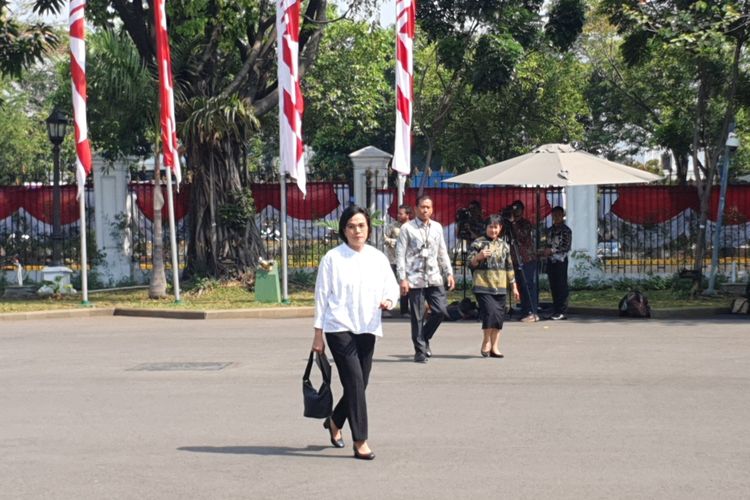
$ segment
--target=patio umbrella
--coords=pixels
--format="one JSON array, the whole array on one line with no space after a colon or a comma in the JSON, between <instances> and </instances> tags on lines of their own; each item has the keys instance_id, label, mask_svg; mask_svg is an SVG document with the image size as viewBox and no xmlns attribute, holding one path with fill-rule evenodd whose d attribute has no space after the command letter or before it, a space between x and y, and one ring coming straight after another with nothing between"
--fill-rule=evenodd
<instances>
[{"instance_id":1,"label":"patio umbrella","mask_svg":"<svg viewBox=\"0 0 750 500\"><path fill-rule=\"evenodd\" d=\"M516 185L561 187L606 184L646 183L662 179L658 175L610 161L576 149L567 144L548 144L537 147L532 152L446 179L442 182L482 185Z\"/></svg>"}]
</instances>

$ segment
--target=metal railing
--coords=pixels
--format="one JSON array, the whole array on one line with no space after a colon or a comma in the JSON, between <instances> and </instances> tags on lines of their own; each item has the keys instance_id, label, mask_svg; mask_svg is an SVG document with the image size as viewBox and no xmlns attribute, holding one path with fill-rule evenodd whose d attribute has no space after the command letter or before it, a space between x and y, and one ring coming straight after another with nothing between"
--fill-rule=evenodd
<instances>
[{"instance_id":1,"label":"metal railing","mask_svg":"<svg viewBox=\"0 0 750 500\"><path fill-rule=\"evenodd\" d=\"M610 274L670 274L693 268L699 221L699 201L695 186L646 186L624 187L600 186L599 192L598 256L601 260L603 270ZM719 273L729 274L738 269L746 270L750 261L750 185L729 186L723 226L720 237L719 262ZM707 241L705 259L706 268L710 265L713 233L715 227L718 192L714 192L711 206L711 211L706 226Z\"/></svg>"},{"instance_id":2,"label":"metal railing","mask_svg":"<svg viewBox=\"0 0 750 500\"><path fill-rule=\"evenodd\" d=\"M11 186L0 188L0 264L5 268L16 258L26 269L33 270L52 264L54 243L53 224L53 188L49 186ZM80 220L76 186L66 186L61 187L61 218L60 235L61 263L74 269L79 267L80 257ZM90 248L95 249L93 187L88 184L85 189L86 202L87 238ZM89 259L96 259L96 252L89 252Z\"/></svg>"},{"instance_id":3,"label":"metal railing","mask_svg":"<svg viewBox=\"0 0 750 500\"><path fill-rule=\"evenodd\" d=\"M694 187L661 186L614 187L601 185L598 190L598 254L603 272L611 275L634 274L668 274L692 267L698 226L697 194ZM307 197L303 199L292 183L288 190L287 249L290 269L314 269L325 252L339 243L336 226L339 216L350 200L350 186L343 182L310 182ZM27 269L51 264L53 246L52 231L52 189L48 186L0 186L0 264L7 267L16 256ZM516 199L523 200L527 207L527 216L541 231L551 223L548 213L552 206L564 203L561 189L495 187L459 188L429 188L424 191L434 199L435 219L443 223L447 243L456 267L461 266L465 244L457 234L457 210L467 207L470 201L479 201L485 215L496 213ZM719 271L724 274L750 269L750 185L729 186L721 240ZM154 245L152 216L142 207L153 202L145 196L139 203L137 188L131 184L127 211L110 229L127 235L131 260L143 270L150 269ZM256 222L269 257L278 259L281 252L281 237L278 184L252 184L257 213ZM79 226L74 186L64 186L62 192L62 255L64 264L76 269L79 261ZM382 249L384 226L393 220L397 208L395 189L367 189L366 206L374 211L383 224L375 227L370 243ZM86 186L89 254L95 249L93 189ZM178 221L178 255L182 266L186 259L189 223L186 215ZM713 212L707 224L706 266L710 264L712 233L715 227ZM169 266L169 241L166 215L163 219L165 262ZM405 200L413 204L418 190L406 189Z\"/></svg>"}]
</instances>

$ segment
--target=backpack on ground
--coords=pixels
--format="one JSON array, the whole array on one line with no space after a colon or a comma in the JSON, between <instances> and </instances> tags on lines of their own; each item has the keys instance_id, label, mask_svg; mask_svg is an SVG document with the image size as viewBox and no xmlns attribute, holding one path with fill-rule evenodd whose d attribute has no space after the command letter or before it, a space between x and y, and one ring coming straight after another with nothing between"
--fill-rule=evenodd
<instances>
[{"instance_id":1,"label":"backpack on ground","mask_svg":"<svg viewBox=\"0 0 750 500\"><path fill-rule=\"evenodd\" d=\"M618 307L620 316L639 318L651 318L651 309L646 296L638 290L634 290L627 293L621 300Z\"/></svg>"},{"instance_id":2,"label":"backpack on ground","mask_svg":"<svg viewBox=\"0 0 750 500\"><path fill-rule=\"evenodd\" d=\"M478 308L475 302L467 297L459 301L450 302L447 307L448 315L445 319L449 321L467 320L477 319L478 315Z\"/></svg>"}]
</instances>

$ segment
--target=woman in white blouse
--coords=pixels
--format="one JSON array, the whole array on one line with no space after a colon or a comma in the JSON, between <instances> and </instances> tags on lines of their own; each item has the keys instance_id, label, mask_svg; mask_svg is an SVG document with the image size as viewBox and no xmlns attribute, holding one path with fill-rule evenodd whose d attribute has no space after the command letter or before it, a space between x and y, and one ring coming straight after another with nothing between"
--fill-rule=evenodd
<instances>
[{"instance_id":1,"label":"woman in white blouse","mask_svg":"<svg viewBox=\"0 0 750 500\"><path fill-rule=\"evenodd\" d=\"M367 444L368 434L367 410L365 392L371 368L376 337L382 336L381 310L393 308L399 297L400 290L386 257L382 252L367 244L371 229L370 217L365 210L356 206L350 206L344 210L339 222L339 236L345 242L326 253L319 265L315 290L315 310L313 351L323 353L327 342L338 370L344 394L335 407L332 414L323 424L329 431L331 443L338 448L344 447L341 429L348 419L354 443L354 458L372 460L375 456Z\"/></svg>"}]
</instances>

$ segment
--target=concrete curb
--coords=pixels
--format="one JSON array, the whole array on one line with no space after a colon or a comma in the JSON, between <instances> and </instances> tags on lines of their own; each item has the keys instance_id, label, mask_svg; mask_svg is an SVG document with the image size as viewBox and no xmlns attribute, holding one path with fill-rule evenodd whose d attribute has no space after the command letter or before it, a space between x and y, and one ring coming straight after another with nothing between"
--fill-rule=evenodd
<instances>
[{"instance_id":1,"label":"concrete curb","mask_svg":"<svg viewBox=\"0 0 750 500\"><path fill-rule=\"evenodd\" d=\"M5 313L0 314L0 321L10 321L24 320L47 319L74 318L101 316L110 316L114 314L114 308L93 308L65 309L42 311Z\"/></svg>"},{"instance_id":2,"label":"concrete curb","mask_svg":"<svg viewBox=\"0 0 750 500\"><path fill-rule=\"evenodd\" d=\"M314 309L311 305L306 307L277 307L219 310L187 310L157 309L111 308L96 308L66 309L42 311L9 313L0 313L0 321L10 321L88 317L97 316L121 316L195 320L222 319L256 319L260 318L275 319L314 317Z\"/></svg>"},{"instance_id":3,"label":"concrete curb","mask_svg":"<svg viewBox=\"0 0 750 500\"><path fill-rule=\"evenodd\" d=\"M139 309L117 308L113 311L115 316L147 317L177 319L225 319L262 318L275 319L309 317L313 317L314 313L314 308L310 306L306 307L293 307L259 308L219 310L187 311L156 309Z\"/></svg>"}]
</instances>

